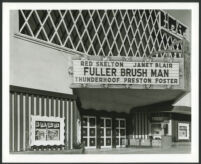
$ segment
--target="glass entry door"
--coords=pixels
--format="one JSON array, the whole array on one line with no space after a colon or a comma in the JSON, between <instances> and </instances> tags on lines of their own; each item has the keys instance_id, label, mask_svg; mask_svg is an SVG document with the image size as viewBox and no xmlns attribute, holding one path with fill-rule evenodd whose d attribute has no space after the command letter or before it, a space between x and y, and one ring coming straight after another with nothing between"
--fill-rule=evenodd
<instances>
[{"instance_id":1,"label":"glass entry door","mask_svg":"<svg viewBox=\"0 0 201 164\"><path fill-rule=\"evenodd\" d=\"M115 120L116 124L116 147L125 147L126 145L126 121L127 120L118 118Z\"/></svg>"},{"instance_id":2,"label":"glass entry door","mask_svg":"<svg viewBox=\"0 0 201 164\"><path fill-rule=\"evenodd\" d=\"M86 143L85 144L85 147L88 148L96 148L96 117L92 116L83 116L82 121L82 142Z\"/></svg>"},{"instance_id":3,"label":"glass entry door","mask_svg":"<svg viewBox=\"0 0 201 164\"><path fill-rule=\"evenodd\" d=\"M107 118L101 117L100 120L100 144L101 148L112 148L112 120L111 118Z\"/></svg>"}]
</instances>

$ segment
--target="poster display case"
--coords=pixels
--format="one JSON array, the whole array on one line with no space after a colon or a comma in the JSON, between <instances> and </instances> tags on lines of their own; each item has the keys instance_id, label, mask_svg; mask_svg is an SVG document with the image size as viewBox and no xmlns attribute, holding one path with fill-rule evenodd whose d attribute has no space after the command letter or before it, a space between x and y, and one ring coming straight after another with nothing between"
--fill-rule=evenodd
<instances>
[{"instance_id":1,"label":"poster display case","mask_svg":"<svg viewBox=\"0 0 201 164\"><path fill-rule=\"evenodd\" d=\"M181 140L189 140L190 139L189 132L189 123L178 123L178 139Z\"/></svg>"},{"instance_id":2,"label":"poster display case","mask_svg":"<svg viewBox=\"0 0 201 164\"><path fill-rule=\"evenodd\" d=\"M44 145L42 146L51 145L64 145L64 118L56 117L37 116L33 116L32 114L31 119L31 128L30 126L31 132L31 136L30 145L33 146L37 146Z\"/></svg>"}]
</instances>

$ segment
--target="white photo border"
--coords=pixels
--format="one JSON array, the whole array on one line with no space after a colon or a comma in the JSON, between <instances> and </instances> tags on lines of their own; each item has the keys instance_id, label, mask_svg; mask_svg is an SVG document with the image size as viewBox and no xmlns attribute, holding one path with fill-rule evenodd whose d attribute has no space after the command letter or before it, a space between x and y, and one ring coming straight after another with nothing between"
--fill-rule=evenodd
<instances>
[{"instance_id":1,"label":"white photo border","mask_svg":"<svg viewBox=\"0 0 201 164\"><path fill-rule=\"evenodd\" d=\"M199 96L199 57L198 59L199 53L199 3L2 3L3 15L2 23L3 29L2 35L3 37L2 41L3 55L2 59L3 69L3 93L2 97L3 97L2 103L3 107L2 114L2 143L4 143L2 146L2 162L20 162L18 163L27 162L68 162L72 163L77 162L110 162L114 163L127 162L182 162L198 162L199 156L198 146L199 146L199 102L198 98ZM37 154L33 155L25 154L27 155L19 154L10 154L9 151L9 107L9 63L10 44L9 39L10 38L9 31L10 24L9 20L10 16L10 10L27 9L44 9L49 9L118 9L176 9L174 10L184 9L191 10L191 19L192 17L191 32L191 55L192 53L191 68L192 82L191 84L192 88L191 92L192 98L192 129L191 154L137 154L99 155L74 155L70 154L48 155L41 155Z\"/></svg>"}]
</instances>

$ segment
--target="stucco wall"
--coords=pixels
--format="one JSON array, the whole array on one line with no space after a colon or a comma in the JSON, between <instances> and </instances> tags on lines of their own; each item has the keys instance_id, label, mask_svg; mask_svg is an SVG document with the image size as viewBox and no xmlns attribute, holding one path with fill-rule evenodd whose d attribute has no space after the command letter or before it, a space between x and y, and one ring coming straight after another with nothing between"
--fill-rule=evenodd
<instances>
[{"instance_id":1,"label":"stucco wall","mask_svg":"<svg viewBox=\"0 0 201 164\"><path fill-rule=\"evenodd\" d=\"M11 25L10 34L10 85L14 85L19 86L45 90L49 91L53 91L63 93L72 94L72 89L69 88L70 83L71 83L68 72L68 68L71 64L72 60L71 61L72 54L65 52L60 51L52 47L46 47L46 46L31 42L30 40L24 40L22 36L21 38L15 36L18 32L18 11L10 11L10 21Z\"/></svg>"}]
</instances>

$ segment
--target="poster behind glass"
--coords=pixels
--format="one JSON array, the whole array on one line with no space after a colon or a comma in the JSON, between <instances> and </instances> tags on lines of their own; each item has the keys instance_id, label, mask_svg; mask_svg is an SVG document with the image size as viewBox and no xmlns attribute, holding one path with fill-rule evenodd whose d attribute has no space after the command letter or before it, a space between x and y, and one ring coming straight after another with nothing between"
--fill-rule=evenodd
<instances>
[{"instance_id":1,"label":"poster behind glass","mask_svg":"<svg viewBox=\"0 0 201 164\"><path fill-rule=\"evenodd\" d=\"M36 121L35 124L35 140L38 141L43 141L60 140L60 122L56 122L44 121Z\"/></svg>"}]
</instances>

